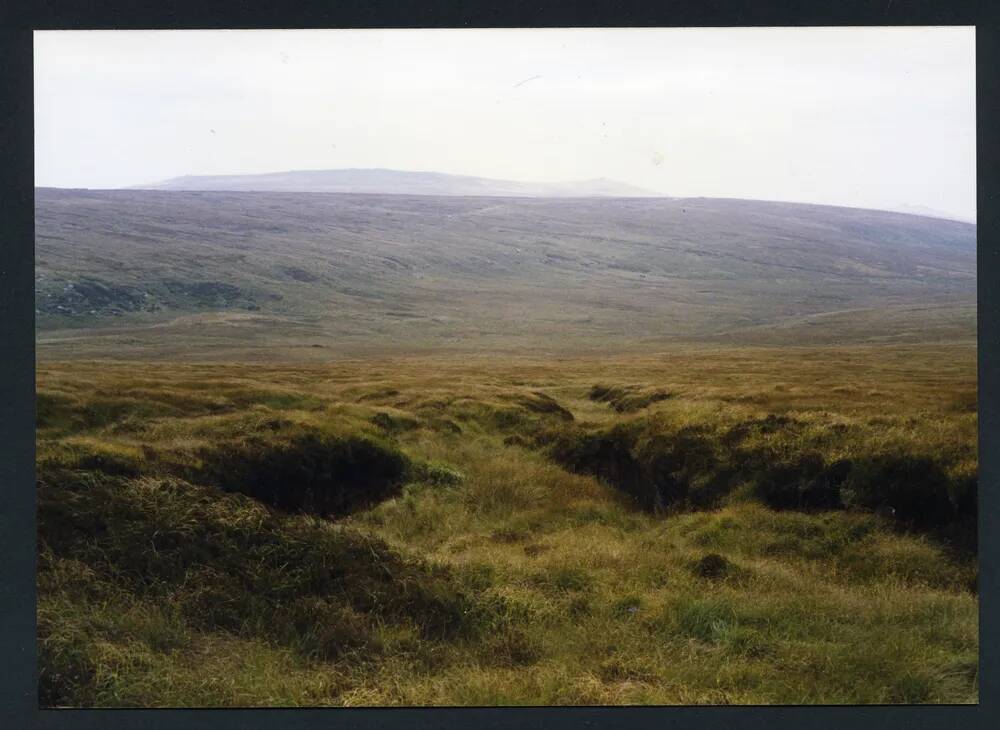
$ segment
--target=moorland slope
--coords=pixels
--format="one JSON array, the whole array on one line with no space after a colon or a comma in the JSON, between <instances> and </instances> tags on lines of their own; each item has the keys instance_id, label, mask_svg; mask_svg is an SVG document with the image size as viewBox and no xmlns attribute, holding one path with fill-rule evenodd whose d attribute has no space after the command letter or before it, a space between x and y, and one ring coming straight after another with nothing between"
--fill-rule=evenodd
<instances>
[{"instance_id":1,"label":"moorland slope","mask_svg":"<svg viewBox=\"0 0 1000 730\"><path fill-rule=\"evenodd\" d=\"M36 311L42 352L53 356L148 355L219 357L253 350L257 356L318 358L383 351L469 350L612 351L655 348L678 342L806 344L967 340L975 337L975 226L953 221L877 211L794 204L708 199L547 199L254 192L97 191L38 189Z\"/></svg>"}]
</instances>

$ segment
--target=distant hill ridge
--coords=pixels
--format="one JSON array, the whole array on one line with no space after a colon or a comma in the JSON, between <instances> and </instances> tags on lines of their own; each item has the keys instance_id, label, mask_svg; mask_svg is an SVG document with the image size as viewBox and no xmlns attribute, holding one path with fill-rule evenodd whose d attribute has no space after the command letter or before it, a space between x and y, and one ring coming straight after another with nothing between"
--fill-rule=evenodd
<instances>
[{"instance_id":1,"label":"distant hill ridge","mask_svg":"<svg viewBox=\"0 0 1000 730\"><path fill-rule=\"evenodd\" d=\"M317 192L427 195L446 196L555 197L664 197L657 193L624 183L604 178L581 181L550 183L525 182L432 172L383 169L335 169L331 170L306 170L244 175L193 175L177 177L155 183L134 186L133 189L204 191Z\"/></svg>"}]
</instances>

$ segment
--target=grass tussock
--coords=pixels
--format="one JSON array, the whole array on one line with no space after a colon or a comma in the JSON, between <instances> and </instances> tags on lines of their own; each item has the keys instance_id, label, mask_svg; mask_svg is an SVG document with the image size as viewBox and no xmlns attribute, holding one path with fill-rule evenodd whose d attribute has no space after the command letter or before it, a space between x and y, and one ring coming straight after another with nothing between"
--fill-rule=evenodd
<instances>
[{"instance_id":1,"label":"grass tussock","mask_svg":"<svg viewBox=\"0 0 1000 730\"><path fill-rule=\"evenodd\" d=\"M606 403L618 413L632 413L643 409L653 404L673 397L672 393L666 390L658 388L650 388L637 385L625 385L611 386L597 384L590 389L588 396L591 400Z\"/></svg>"},{"instance_id":2,"label":"grass tussock","mask_svg":"<svg viewBox=\"0 0 1000 730\"><path fill-rule=\"evenodd\" d=\"M102 660L105 638L127 643L131 650L170 654L195 651L202 635L217 635L273 643L293 651L301 660L368 662L388 651L431 652L444 641L473 637L500 622L497 608L463 591L447 570L402 557L376 538L307 517L285 516L241 495L228 495L178 480L149 478L127 479L90 472L54 472L39 480L40 588L46 597L40 609L41 694L44 705L108 700L113 689L100 678L111 670ZM137 607L157 607L140 620Z\"/></svg>"}]
</instances>

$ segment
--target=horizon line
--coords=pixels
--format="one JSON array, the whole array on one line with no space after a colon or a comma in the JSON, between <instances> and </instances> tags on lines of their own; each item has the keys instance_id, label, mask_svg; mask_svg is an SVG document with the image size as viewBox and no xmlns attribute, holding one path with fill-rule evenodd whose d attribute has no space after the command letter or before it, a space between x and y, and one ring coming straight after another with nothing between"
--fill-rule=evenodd
<instances>
[{"instance_id":1,"label":"horizon line","mask_svg":"<svg viewBox=\"0 0 1000 730\"><path fill-rule=\"evenodd\" d=\"M300 168L248 173L201 173L176 175L151 182L114 186L90 187L34 184L35 189L102 191L209 192L309 194L372 195L387 195L433 197L464 197L546 199L643 199L678 200L722 200L803 205L873 211L953 221L977 226L978 209L967 215L938 210L923 205L902 203L892 207L774 198L763 198L726 195L675 195L637 185L633 183L604 176L574 180L534 181L423 169L413 170L388 167L344 167L339 168ZM646 193L645 195L544 195L450 194L415 192L364 192L309 190L184 190L178 189L160 189L152 187L176 180L204 178L246 178L299 173L352 172L386 172L418 175L423 174L529 185L566 185L604 181L627 186Z\"/></svg>"}]
</instances>

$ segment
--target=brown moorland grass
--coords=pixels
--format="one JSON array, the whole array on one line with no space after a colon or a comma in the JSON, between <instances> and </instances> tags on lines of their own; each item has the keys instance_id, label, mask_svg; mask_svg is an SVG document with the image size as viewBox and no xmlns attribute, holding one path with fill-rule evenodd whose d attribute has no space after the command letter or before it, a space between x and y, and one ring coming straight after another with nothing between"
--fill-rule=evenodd
<instances>
[{"instance_id":1,"label":"brown moorland grass","mask_svg":"<svg viewBox=\"0 0 1000 730\"><path fill-rule=\"evenodd\" d=\"M655 355L532 359L403 357L318 364L43 362L38 369L39 635L42 704L97 706L640 704L977 702L978 648L974 518L977 434L975 348L966 344L811 348L698 348ZM947 523L908 512L906 497L916 491L950 511ZM629 403L619 410L603 392Z\"/></svg>"}]
</instances>

